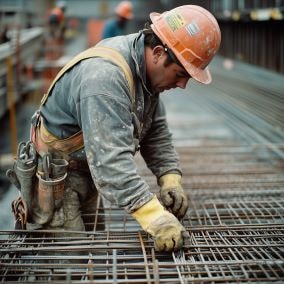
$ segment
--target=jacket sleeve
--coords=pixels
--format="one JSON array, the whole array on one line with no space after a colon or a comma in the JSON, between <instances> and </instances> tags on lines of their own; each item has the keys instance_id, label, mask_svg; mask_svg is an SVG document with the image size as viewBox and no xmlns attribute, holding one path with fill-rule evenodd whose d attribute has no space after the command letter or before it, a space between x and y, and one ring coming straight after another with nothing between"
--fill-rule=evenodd
<instances>
[{"instance_id":1,"label":"jacket sleeve","mask_svg":"<svg viewBox=\"0 0 284 284\"><path fill-rule=\"evenodd\" d=\"M175 149L172 143L172 135L169 130L168 125L166 118L166 113L165 108L163 103L160 99L156 109L154 113L151 128L148 130L146 135L140 143L141 147L141 153L148 167L152 172L158 178L168 172L176 172L182 174L181 169L179 165L179 158Z\"/></svg>"},{"instance_id":2,"label":"jacket sleeve","mask_svg":"<svg viewBox=\"0 0 284 284\"><path fill-rule=\"evenodd\" d=\"M95 184L99 192L108 200L123 208L130 213L134 211L150 200L153 195L150 191L147 183L138 175L136 165L134 159L135 148L133 134L133 128L131 114L131 103L127 94L128 90L127 86L127 82L119 68L109 65L107 69L102 68L96 74L87 76L82 86L83 94L77 105L77 114L80 118L80 122L83 133L84 139L85 150L90 170Z\"/></svg>"}]
</instances>

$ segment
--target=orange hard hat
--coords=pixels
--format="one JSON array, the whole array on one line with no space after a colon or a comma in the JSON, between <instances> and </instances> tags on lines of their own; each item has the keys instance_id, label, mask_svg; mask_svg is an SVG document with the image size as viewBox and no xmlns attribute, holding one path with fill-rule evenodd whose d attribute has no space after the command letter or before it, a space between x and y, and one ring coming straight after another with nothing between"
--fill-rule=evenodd
<instances>
[{"instance_id":1,"label":"orange hard hat","mask_svg":"<svg viewBox=\"0 0 284 284\"><path fill-rule=\"evenodd\" d=\"M165 45L170 48L187 72L196 80L207 85L212 80L208 65L218 50L221 42L221 34L219 26L213 15L208 11L200 6L192 5L183 5L161 14L157 13L151 13L150 16L152 22L151 26L154 32Z\"/></svg>"},{"instance_id":2,"label":"orange hard hat","mask_svg":"<svg viewBox=\"0 0 284 284\"><path fill-rule=\"evenodd\" d=\"M133 18L133 7L131 2L129 1L121 1L117 6L115 10L115 13L119 16L123 18L128 19L128 20Z\"/></svg>"}]
</instances>

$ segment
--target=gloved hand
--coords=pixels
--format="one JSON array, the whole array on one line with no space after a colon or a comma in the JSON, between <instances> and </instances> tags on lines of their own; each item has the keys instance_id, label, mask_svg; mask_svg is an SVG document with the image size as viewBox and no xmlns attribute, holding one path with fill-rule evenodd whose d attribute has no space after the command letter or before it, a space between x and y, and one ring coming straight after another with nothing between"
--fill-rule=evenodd
<instances>
[{"instance_id":1,"label":"gloved hand","mask_svg":"<svg viewBox=\"0 0 284 284\"><path fill-rule=\"evenodd\" d=\"M173 214L169 212L161 205L156 196L154 198L134 212L132 215L146 232L150 234L154 241L156 251L169 251L176 250L181 248L183 244L183 239L187 234L184 227L180 223Z\"/></svg>"},{"instance_id":2,"label":"gloved hand","mask_svg":"<svg viewBox=\"0 0 284 284\"><path fill-rule=\"evenodd\" d=\"M159 178L159 184L161 188L160 191L160 195L163 205L179 219L182 219L186 213L188 208L188 200L186 195L181 185L181 176L178 174L173 173L169 173L164 175Z\"/></svg>"}]
</instances>

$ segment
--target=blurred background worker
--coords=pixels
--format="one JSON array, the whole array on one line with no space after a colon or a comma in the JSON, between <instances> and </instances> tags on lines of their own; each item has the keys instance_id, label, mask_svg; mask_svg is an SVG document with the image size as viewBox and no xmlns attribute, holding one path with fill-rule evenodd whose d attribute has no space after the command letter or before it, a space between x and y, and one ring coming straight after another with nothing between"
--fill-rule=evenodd
<instances>
[{"instance_id":1,"label":"blurred background worker","mask_svg":"<svg viewBox=\"0 0 284 284\"><path fill-rule=\"evenodd\" d=\"M47 35L45 39L46 43L45 56L47 60L58 60L64 53L65 34L66 30L65 15L67 7L65 1L58 1L53 9L49 12L48 17L48 26ZM45 76L49 78L55 76L54 72L50 72L50 71L46 69Z\"/></svg>"},{"instance_id":2,"label":"blurred background worker","mask_svg":"<svg viewBox=\"0 0 284 284\"><path fill-rule=\"evenodd\" d=\"M66 2L65 1L58 1L55 6L50 12L48 16L48 22L49 32L50 36L56 39L63 40L66 27L65 24Z\"/></svg>"},{"instance_id":3,"label":"blurred background worker","mask_svg":"<svg viewBox=\"0 0 284 284\"><path fill-rule=\"evenodd\" d=\"M106 22L103 29L102 38L103 39L116 36L123 35L125 34L125 30L127 22L133 18L133 7L131 2L129 1L121 1L117 6L115 10L115 13L116 17L107 21Z\"/></svg>"}]
</instances>

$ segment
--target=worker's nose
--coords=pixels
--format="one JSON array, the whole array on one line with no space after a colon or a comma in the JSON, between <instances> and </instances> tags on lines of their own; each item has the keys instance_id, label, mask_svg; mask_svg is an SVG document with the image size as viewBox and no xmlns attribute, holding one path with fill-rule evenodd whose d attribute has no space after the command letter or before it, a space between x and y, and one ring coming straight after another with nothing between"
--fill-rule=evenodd
<instances>
[{"instance_id":1,"label":"worker's nose","mask_svg":"<svg viewBox=\"0 0 284 284\"><path fill-rule=\"evenodd\" d=\"M181 78L176 82L176 86L180 88L185 89L188 81L190 79L188 78Z\"/></svg>"}]
</instances>

